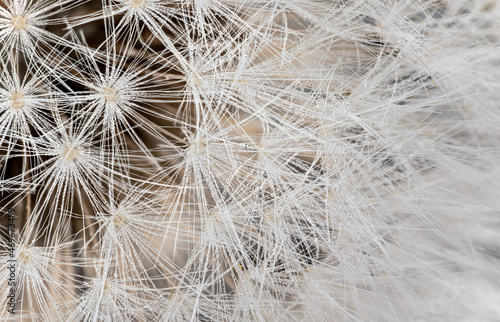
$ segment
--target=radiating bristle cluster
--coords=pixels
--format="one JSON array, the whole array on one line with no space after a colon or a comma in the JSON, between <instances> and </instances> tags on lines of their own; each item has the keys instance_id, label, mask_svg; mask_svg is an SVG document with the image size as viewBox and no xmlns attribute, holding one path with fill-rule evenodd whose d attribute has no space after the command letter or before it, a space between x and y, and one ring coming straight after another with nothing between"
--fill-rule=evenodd
<instances>
[{"instance_id":1,"label":"radiating bristle cluster","mask_svg":"<svg viewBox=\"0 0 500 322\"><path fill-rule=\"evenodd\" d=\"M52 321L496 321L500 315L499 251L500 133L500 2L476 0L368 0L290 0L284 1L164 0L0 0L0 258L1 320Z\"/></svg>"}]
</instances>

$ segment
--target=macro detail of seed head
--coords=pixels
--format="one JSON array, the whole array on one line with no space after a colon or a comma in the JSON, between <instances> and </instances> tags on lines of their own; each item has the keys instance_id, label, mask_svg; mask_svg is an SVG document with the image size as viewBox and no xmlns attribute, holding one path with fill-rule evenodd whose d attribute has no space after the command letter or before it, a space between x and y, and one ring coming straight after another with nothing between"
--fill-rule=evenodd
<instances>
[{"instance_id":1,"label":"macro detail of seed head","mask_svg":"<svg viewBox=\"0 0 500 322\"><path fill-rule=\"evenodd\" d=\"M429 1L303 0L284 1L162 0L0 0L0 245L1 321L15 321L330 321L496 321L500 315L499 249L500 135L500 1L458 0Z\"/></svg>"}]
</instances>

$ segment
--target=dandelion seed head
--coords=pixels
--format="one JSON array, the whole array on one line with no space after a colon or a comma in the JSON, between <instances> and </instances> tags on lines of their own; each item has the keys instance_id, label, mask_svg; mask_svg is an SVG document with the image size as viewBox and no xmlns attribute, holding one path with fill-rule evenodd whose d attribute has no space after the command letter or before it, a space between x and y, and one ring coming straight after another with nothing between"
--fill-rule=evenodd
<instances>
[{"instance_id":1,"label":"dandelion seed head","mask_svg":"<svg viewBox=\"0 0 500 322\"><path fill-rule=\"evenodd\" d=\"M499 66L491 42L499 43L486 12L477 13L468 0L446 1L435 7L432 1L380 2L372 0L333 1L105 0L100 5L88 0L6 0L0 11L1 75L0 98L0 187L19 196L15 203L22 240L14 253L19 265L20 312L28 312L27 320L255 321L330 320L340 321L399 320L435 297L425 290L439 286L439 279L461 277L455 273L476 264L477 254L499 247L470 226L487 229L497 223L498 212L488 198L475 199L475 191L481 191L489 164L498 163L498 134L479 125L496 130L500 118L497 103ZM436 232L461 248L429 237ZM7 258L4 239L0 239L0 257ZM463 307L459 297L448 309ZM477 15L473 28L466 23ZM475 214L474 225L469 225L471 212ZM495 147L491 157L483 155Z\"/></svg>"}]
</instances>

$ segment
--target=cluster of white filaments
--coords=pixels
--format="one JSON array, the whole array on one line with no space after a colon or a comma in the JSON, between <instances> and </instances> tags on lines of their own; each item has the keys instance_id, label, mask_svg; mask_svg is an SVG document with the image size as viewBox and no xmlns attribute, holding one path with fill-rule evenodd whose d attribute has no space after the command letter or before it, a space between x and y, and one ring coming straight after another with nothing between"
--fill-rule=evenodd
<instances>
[{"instance_id":1,"label":"cluster of white filaments","mask_svg":"<svg viewBox=\"0 0 500 322\"><path fill-rule=\"evenodd\" d=\"M500 124L500 5L493 1L447 0L440 1L312 0L274 1L164 0L0 0L0 259L5 263L0 274L0 297L11 301L0 309L0 320L53 321L348 321L450 320L487 321L499 317L500 294L497 229L499 225Z\"/></svg>"}]
</instances>

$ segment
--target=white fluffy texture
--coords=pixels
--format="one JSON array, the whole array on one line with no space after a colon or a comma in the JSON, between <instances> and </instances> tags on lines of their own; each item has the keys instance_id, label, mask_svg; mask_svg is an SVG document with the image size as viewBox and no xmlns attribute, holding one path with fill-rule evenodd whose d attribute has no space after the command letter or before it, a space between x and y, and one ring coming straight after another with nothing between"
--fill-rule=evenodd
<instances>
[{"instance_id":1,"label":"white fluffy texture","mask_svg":"<svg viewBox=\"0 0 500 322\"><path fill-rule=\"evenodd\" d=\"M54 1L2 0L0 7L0 173L2 217L0 295L7 300L10 247L7 231L7 209L16 210L16 316L2 304L1 319L45 321L500 321L500 304L500 2L493 0L384 0L336 0L236 1L208 0Z\"/></svg>"}]
</instances>

